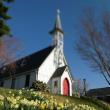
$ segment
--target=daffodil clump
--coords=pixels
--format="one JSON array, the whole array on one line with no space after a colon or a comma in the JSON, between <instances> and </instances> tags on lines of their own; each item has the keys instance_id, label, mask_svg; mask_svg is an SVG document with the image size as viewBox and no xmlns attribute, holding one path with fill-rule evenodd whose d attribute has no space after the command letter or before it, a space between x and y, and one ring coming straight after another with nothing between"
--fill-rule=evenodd
<instances>
[{"instance_id":1,"label":"daffodil clump","mask_svg":"<svg viewBox=\"0 0 110 110\"><path fill-rule=\"evenodd\" d=\"M45 95L40 92L36 92L32 90L19 90L16 94L16 92L9 91L7 94L7 97L2 95L0 95L0 110L97 110L93 107L88 105L80 104L76 104L72 102L70 104L69 100L67 100L60 102L56 102L58 101L54 98L56 97L51 96L49 97L48 93L47 96L45 93ZM49 98L47 98L48 96ZM28 97L25 97L26 96Z\"/></svg>"}]
</instances>

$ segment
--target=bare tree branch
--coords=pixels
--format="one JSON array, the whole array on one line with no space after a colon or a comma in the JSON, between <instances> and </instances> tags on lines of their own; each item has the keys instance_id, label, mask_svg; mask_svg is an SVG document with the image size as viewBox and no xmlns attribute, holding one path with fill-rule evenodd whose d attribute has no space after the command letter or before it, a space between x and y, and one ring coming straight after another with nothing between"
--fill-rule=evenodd
<instances>
[{"instance_id":1,"label":"bare tree branch","mask_svg":"<svg viewBox=\"0 0 110 110\"><path fill-rule=\"evenodd\" d=\"M14 73L15 73L16 67L16 63L13 61L15 61L17 57L16 56L17 53L20 52L21 48L21 44L18 39L14 38L16 37L11 37L5 36L1 38L0 47L0 68L4 66L4 65L8 65L8 71L10 71Z\"/></svg>"},{"instance_id":2,"label":"bare tree branch","mask_svg":"<svg viewBox=\"0 0 110 110\"><path fill-rule=\"evenodd\" d=\"M80 28L83 30L80 33L80 38L76 45L76 49L83 59L89 62L90 62L90 66L95 70L100 72L103 76L109 85L110 85L110 45L109 47L110 43L110 13L106 12L107 13L102 14L101 18L97 21L95 17L95 14L91 13L91 11L87 11L83 20L81 20L81 23ZM80 43L81 42L83 43Z\"/></svg>"}]
</instances>

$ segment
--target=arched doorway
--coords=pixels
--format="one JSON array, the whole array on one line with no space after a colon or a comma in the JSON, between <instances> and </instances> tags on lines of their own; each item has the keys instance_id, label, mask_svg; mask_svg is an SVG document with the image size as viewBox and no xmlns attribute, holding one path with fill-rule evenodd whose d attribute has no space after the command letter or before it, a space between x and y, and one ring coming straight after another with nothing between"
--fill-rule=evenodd
<instances>
[{"instance_id":1,"label":"arched doorway","mask_svg":"<svg viewBox=\"0 0 110 110\"><path fill-rule=\"evenodd\" d=\"M67 78L65 78L63 82L63 95L69 96L67 95L69 95L69 82Z\"/></svg>"}]
</instances>

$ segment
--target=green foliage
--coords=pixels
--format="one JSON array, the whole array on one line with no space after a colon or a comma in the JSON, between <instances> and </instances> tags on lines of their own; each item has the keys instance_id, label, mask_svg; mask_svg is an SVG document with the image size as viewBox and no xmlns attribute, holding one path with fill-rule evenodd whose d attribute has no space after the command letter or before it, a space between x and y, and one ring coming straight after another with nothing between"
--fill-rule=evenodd
<instances>
[{"instance_id":1,"label":"green foliage","mask_svg":"<svg viewBox=\"0 0 110 110\"><path fill-rule=\"evenodd\" d=\"M9 7L5 5L7 4L5 3L9 3L15 1L13 0L2 0L0 3L0 37L2 37L4 35L11 35L9 26L7 24L7 19L8 21L11 17L7 14L9 9Z\"/></svg>"},{"instance_id":2,"label":"green foliage","mask_svg":"<svg viewBox=\"0 0 110 110\"><path fill-rule=\"evenodd\" d=\"M37 81L33 82L33 83L31 88L37 91L48 92L49 92L49 89L46 83L44 83L41 81Z\"/></svg>"}]
</instances>

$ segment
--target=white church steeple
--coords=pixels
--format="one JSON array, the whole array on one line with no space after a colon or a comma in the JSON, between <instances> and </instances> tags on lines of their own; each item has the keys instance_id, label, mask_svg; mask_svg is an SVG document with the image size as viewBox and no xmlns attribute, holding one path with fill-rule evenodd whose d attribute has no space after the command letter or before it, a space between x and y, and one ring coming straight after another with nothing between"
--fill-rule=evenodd
<instances>
[{"instance_id":1,"label":"white church steeple","mask_svg":"<svg viewBox=\"0 0 110 110\"><path fill-rule=\"evenodd\" d=\"M56 19L53 30L51 31L50 32L51 36L52 34L53 40L52 45L56 46L56 50L55 55L56 56L58 57L55 59L59 67L61 65L61 61L63 58L63 44L64 46L63 38L64 34L62 28L60 16L60 10L57 10L57 14Z\"/></svg>"},{"instance_id":2,"label":"white church steeple","mask_svg":"<svg viewBox=\"0 0 110 110\"><path fill-rule=\"evenodd\" d=\"M50 32L50 33L53 37L53 45L60 47L61 47L62 52L63 50L63 36L64 34L62 28L60 16L60 11L58 8L57 12L57 16L56 19L53 30L51 31Z\"/></svg>"}]
</instances>

